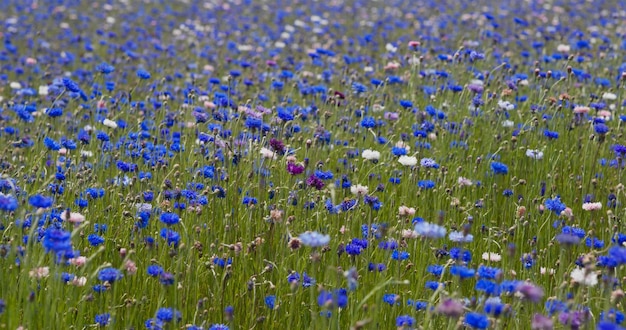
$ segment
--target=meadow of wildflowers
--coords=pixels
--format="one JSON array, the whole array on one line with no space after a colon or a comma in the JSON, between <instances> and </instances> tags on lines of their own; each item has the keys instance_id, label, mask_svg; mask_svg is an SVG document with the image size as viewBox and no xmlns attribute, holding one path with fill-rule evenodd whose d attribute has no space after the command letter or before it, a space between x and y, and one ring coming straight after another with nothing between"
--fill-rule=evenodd
<instances>
[{"instance_id":1,"label":"meadow of wildflowers","mask_svg":"<svg viewBox=\"0 0 626 330\"><path fill-rule=\"evenodd\" d=\"M623 329L626 250L624 167L625 159L626 12L621 1L367 1L363 0L225 1L1 1L0 5L0 235L0 329L79 329L101 327L121 329L395 329Z\"/></svg>"}]
</instances>

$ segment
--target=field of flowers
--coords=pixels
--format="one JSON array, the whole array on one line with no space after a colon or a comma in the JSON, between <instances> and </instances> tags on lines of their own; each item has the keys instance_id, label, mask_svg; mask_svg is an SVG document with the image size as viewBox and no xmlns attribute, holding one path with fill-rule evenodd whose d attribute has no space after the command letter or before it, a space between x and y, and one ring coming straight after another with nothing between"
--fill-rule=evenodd
<instances>
[{"instance_id":1,"label":"field of flowers","mask_svg":"<svg viewBox=\"0 0 626 330\"><path fill-rule=\"evenodd\" d=\"M620 1L589 0L465 1L332 0L256 1L249 0L171 1L11 1L0 2L0 329L278 329L623 329L626 251L624 167L625 161L626 12Z\"/></svg>"}]
</instances>

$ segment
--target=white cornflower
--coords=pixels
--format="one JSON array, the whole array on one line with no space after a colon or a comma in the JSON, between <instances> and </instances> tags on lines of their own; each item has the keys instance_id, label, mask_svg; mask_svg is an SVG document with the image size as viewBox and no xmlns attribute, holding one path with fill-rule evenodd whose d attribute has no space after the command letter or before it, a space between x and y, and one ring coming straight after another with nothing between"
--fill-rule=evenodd
<instances>
[{"instance_id":1,"label":"white cornflower","mask_svg":"<svg viewBox=\"0 0 626 330\"><path fill-rule=\"evenodd\" d=\"M42 96L44 96L48 95L49 91L49 87L46 85L41 85L43 86L39 86L38 90L38 94Z\"/></svg>"},{"instance_id":2,"label":"white cornflower","mask_svg":"<svg viewBox=\"0 0 626 330\"><path fill-rule=\"evenodd\" d=\"M566 53L570 51L571 47L568 45L563 44L559 44L557 47L557 51L560 52Z\"/></svg>"},{"instance_id":3,"label":"white cornflower","mask_svg":"<svg viewBox=\"0 0 626 330\"><path fill-rule=\"evenodd\" d=\"M498 103L498 107L503 110L508 110L506 111L514 110L515 108L514 104L513 104L508 101L499 100Z\"/></svg>"},{"instance_id":4,"label":"white cornflower","mask_svg":"<svg viewBox=\"0 0 626 330\"><path fill-rule=\"evenodd\" d=\"M465 186L470 186L474 183L471 180L464 177L459 177L457 180L457 184L462 187Z\"/></svg>"},{"instance_id":5,"label":"white cornflower","mask_svg":"<svg viewBox=\"0 0 626 330\"><path fill-rule=\"evenodd\" d=\"M371 161L378 160L380 157L380 152L374 150L368 149L367 149L362 152L362 157L367 160L373 160Z\"/></svg>"},{"instance_id":6,"label":"white cornflower","mask_svg":"<svg viewBox=\"0 0 626 330\"><path fill-rule=\"evenodd\" d=\"M613 93L606 92L602 95L602 99L607 100L615 100L617 99L617 95Z\"/></svg>"},{"instance_id":7,"label":"white cornflower","mask_svg":"<svg viewBox=\"0 0 626 330\"><path fill-rule=\"evenodd\" d=\"M263 158L274 159L276 159L276 154L271 150L267 148L263 147L262 149L261 147L260 154L261 154Z\"/></svg>"},{"instance_id":8,"label":"white cornflower","mask_svg":"<svg viewBox=\"0 0 626 330\"><path fill-rule=\"evenodd\" d=\"M596 273L592 272L587 272L585 269L581 268L576 268L571 272L570 276L573 281L579 284L582 284L586 286L594 286L598 284L598 278Z\"/></svg>"},{"instance_id":9,"label":"white cornflower","mask_svg":"<svg viewBox=\"0 0 626 330\"><path fill-rule=\"evenodd\" d=\"M417 163L417 158L412 156L400 156L398 160L399 163L405 166L415 166Z\"/></svg>"},{"instance_id":10,"label":"white cornflower","mask_svg":"<svg viewBox=\"0 0 626 330\"><path fill-rule=\"evenodd\" d=\"M388 52L395 53L397 51L397 47L396 47L390 43L387 43L385 47Z\"/></svg>"},{"instance_id":11,"label":"white cornflower","mask_svg":"<svg viewBox=\"0 0 626 330\"><path fill-rule=\"evenodd\" d=\"M352 185L350 188L351 193L358 196L363 196L367 194L368 192L369 191L367 186L363 186L359 184L355 185Z\"/></svg>"},{"instance_id":12,"label":"white cornflower","mask_svg":"<svg viewBox=\"0 0 626 330\"><path fill-rule=\"evenodd\" d=\"M501 261L501 255L497 253L490 252L486 252L482 254L482 259L486 261L498 262Z\"/></svg>"},{"instance_id":13,"label":"white cornflower","mask_svg":"<svg viewBox=\"0 0 626 330\"><path fill-rule=\"evenodd\" d=\"M526 152L526 156L533 159L540 160L543 158L544 154L542 151L538 150L531 149L527 149Z\"/></svg>"},{"instance_id":14,"label":"white cornflower","mask_svg":"<svg viewBox=\"0 0 626 330\"><path fill-rule=\"evenodd\" d=\"M114 121L108 119L104 119L103 121L103 125L114 129L118 127L117 123Z\"/></svg>"}]
</instances>

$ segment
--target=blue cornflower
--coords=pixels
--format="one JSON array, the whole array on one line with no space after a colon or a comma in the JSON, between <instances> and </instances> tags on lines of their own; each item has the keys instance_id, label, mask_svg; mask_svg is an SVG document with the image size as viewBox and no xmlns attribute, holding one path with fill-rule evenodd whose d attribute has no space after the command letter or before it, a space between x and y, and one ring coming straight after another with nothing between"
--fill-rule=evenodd
<instances>
[{"instance_id":1,"label":"blue cornflower","mask_svg":"<svg viewBox=\"0 0 626 330\"><path fill-rule=\"evenodd\" d=\"M476 329L485 329L489 327L490 322L487 316L479 313L471 312L466 314L464 319L464 323L469 326Z\"/></svg>"},{"instance_id":2,"label":"blue cornflower","mask_svg":"<svg viewBox=\"0 0 626 330\"><path fill-rule=\"evenodd\" d=\"M437 277L440 277L442 274L444 270L444 266L442 265L429 265L427 268L427 272Z\"/></svg>"},{"instance_id":3,"label":"blue cornflower","mask_svg":"<svg viewBox=\"0 0 626 330\"><path fill-rule=\"evenodd\" d=\"M173 321L173 320L177 322L181 320L182 318L182 314L177 310L170 308L159 308L157 311L156 315L156 319L157 319L164 322L169 322Z\"/></svg>"},{"instance_id":4,"label":"blue cornflower","mask_svg":"<svg viewBox=\"0 0 626 330\"><path fill-rule=\"evenodd\" d=\"M287 278L288 283L295 283L299 282L300 278L300 274L296 272L292 272Z\"/></svg>"},{"instance_id":5,"label":"blue cornflower","mask_svg":"<svg viewBox=\"0 0 626 330\"><path fill-rule=\"evenodd\" d=\"M64 86L68 91L76 93L80 93L82 91L81 90L78 84L69 78L65 77L62 80L62 82Z\"/></svg>"},{"instance_id":6,"label":"blue cornflower","mask_svg":"<svg viewBox=\"0 0 626 330\"><path fill-rule=\"evenodd\" d=\"M400 304L399 296L395 294L384 294L383 299L383 301L391 306Z\"/></svg>"},{"instance_id":7,"label":"blue cornflower","mask_svg":"<svg viewBox=\"0 0 626 330\"><path fill-rule=\"evenodd\" d=\"M438 169L440 167L434 159L430 158L422 158L420 161L420 165L421 167Z\"/></svg>"},{"instance_id":8,"label":"blue cornflower","mask_svg":"<svg viewBox=\"0 0 626 330\"><path fill-rule=\"evenodd\" d=\"M614 320L614 323L619 325L623 323L625 319L625 317L624 313L617 310L613 308L611 308L608 312L608 314L603 311L600 315L600 320L603 321L607 319L610 320Z\"/></svg>"},{"instance_id":9,"label":"blue cornflower","mask_svg":"<svg viewBox=\"0 0 626 330\"><path fill-rule=\"evenodd\" d=\"M111 283L115 282L123 277L122 273L117 269L115 268L109 267L103 269L99 271L98 276L97 276L100 281L105 281Z\"/></svg>"},{"instance_id":10,"label":"blue cornflower","mask_svg":"<svg viewBox=\"0 0 626 330\"><path fill-rule=\"evenodd\" d=\"M427 281L425 284L425 288L428 289L432 290L434 291L438 289L440 285L442 286L446 286L444 285L446 284L435 281Z\"/></svg>"},{"instance_id":11,"label":"blue cornflower","mask_svg":"<svg viewBox=\"0 0 626 330\"><path fill-rule=\"evenodd\" d=\"M50 117L54 118L55 117L59 117L63 115L63 109L59 108L51 108L46 110L46 114Z\"/></svg>"},{"instance_id":12,"label":"blue cornflower","mask_svg":"<svg viewBox=\"0 0 626 330\"><path fill-rule=\"evenodd\" d=\"M434 188L435 186L435 182L431 180L422 180L418 181L418 187L425 190Z\"/></svg>"},{"instance_id":13,"label":"blue cornflower","mask_svg":"<svg viewBox=\"0 0 626 330\"><path fill-rule=\"evenodd\" d=\"M400 328L403 327L413 327L413 326L415 323L415 319L409 315L401 315L396 318L396 327Z\"/></svg>"},{"instance_id":14,"label":"blue cornflower","mask_svg":"<svg viewBox=\"0 0 626 330\"><path fill-rule=\"evenodd\" d=\"M305 271L302 275L302 287L307 288L311 286L316 283L315 279L309 276L308 275Z\"/></svg>"},{"instance_id":15,"label":"blue cornflower","mask_svg":"<svg viewBox=\"0 0 626 330\"><path fill-rule=\"evenodd\" d=\"M6 195L2 193L0 193L0 209L1 211L10 212L15 211L18 207L18 202L16 198L12 195Z\"/></svg>"},{"instance_id":16,"label":"blue cornflower","mask_svg":"<svg viewBox=\"0 0 626 330\"><path fill-rule=\"evenodd\" d=\"M31 205L37 208L48 208L52 206L53 202L52 198L41 195L37 194L39 195L36 195L30 196L28 200Z\"/></svg>"},{"instance_id":17,"label":"blue cornflower","mask_svg":"<svg viewBox=\"0 0 626 330\"><path fill-rule=\"evenodd\" d=\"M475 286L475 290L478 291L483 292L487 295L492 296L499 296L502 290L500 286L496 283L495 282L484 279L480 279L476 282ZM512 288L513 291L516 288Z\"/></svg>"},{"instance_id":18,"label":"blue cornflower","mask_svg":"<svg viewBox=\"0 0 626 330\"><path fill-rule=\"evenodd\" d=\"M613 246L608 250L608 255L613 258L618 265L626 264L626 249L625 247L617 246Z\"/></svg>"},{"instance_id":19,"label":"blue cornflower","mask_svg":"<svg viewBox=\"0 0 626 330\"><path fill-rule=\"evenodd\" d=\"M172 213L166 212L168 213L162 213L160 217L160 221L169 226L172 225L178 224L180 222L180 218L177 213Z\"/></svg>"},{"instance_id":20,"label":"blue cornflower","mask_svg":"<svg viewBox=\"0 0 626 330\"><path fill-rule=\"evenodd\" d=\"M372 117L364 117L361 121L360 125L365 128L371 128L376 127L376 120Z\"/></svg>"},{"instance_id":21,"label":"blue cornflower","mask_svg":"<svg viewBox=\"0 0 626 330\"><path fill-rule=\"evenodd\" d=\"M475 274L475 270L464 266L461 266L455 265L450 268L450 274L454 276L458 276L462 279L469 278L473 277Z\"/></svg>"},{"instance_id":22,"label":"blue cornflower","mask_svg":"<svg viewBox=\"0 0 626 330\"><path fill-rule=\"evenodd\" d=\"M147 330L161 330L164 328L165 324L164 322L156 318L152 318L147 320L146 320L144 324Z\"/></svg>"},{"instance_id":23,"label":"blue cornflower","mask_svg":"<svg viewBox=\"0 0 626 330\"><path fill-rule=\"evenodd\" d=\"M99 130L96 134L96 138L101 141L106 142L110 141L110 137L109 136L106 132L100 131Z\"/></svg>"},{"instance_id":24,"label":"blue cornflower","mask_svg":"<svg viewBox=\"0 0 626 330\"><path fill-rule=\"evenodd\" d=\"M501 303L497 302L486 302L485 306L484 307L484 312L490 315L492 315L496 317L500 316L505 310L505 305Z\"/></svg>"},{"instance_id":25,"label":"blue cornflower","mask_svg":"<svg viewBox=\"0 0 626 330\"><path fill-rule=\"evenodd\" d=\"M60 229L52 228L48 228L44 235L43 241L43 245L46 251L47 252L51 251L57 254L65 252L72 249L71 240L71 233Z\"/></svg>"},{"instance_id":26,"label":"blue cornflower","mask_svg":"<svg viewBox=\"0 0 626 330\"><path fill-rule=\"evenodd\" d=\"M598 123L594 125L594 131L597 133L595 134L604 135L609 131L609 127L606 124L600 123Z\"/></svg>"},{"instance_id":27,"label":"blue cornflower","mask_svg":"<svg viewBox=\"0 0 626 330\"><path fill-rule=\"evenodd\" d=\"M392 240L388 241L383 241L379 242L378 247L385 250L394 250L398 248L398 244L396 241Z\"/></svg>"},{"instance_id":28,"label":"blue cornflower","mask_svg":"<svg viewBox=\"0 0 626 330\"><path fill-rule=\"evenodd\" d=\"M502 174L504 175L508 173L508 168L505 164L498 162L494 162L496 161L492 162L491 163L491 169L494 174Z\"/></svg>"},{"instance_id":29,"label":"blue cornflower","mask_svg":"<svg viewBox=\"0 0 626 330\"><path fill-rule=\"evenodd\" d=\"M105 326L109 324L111 316L110 313L105 313L103 314L99 314L95 316L95 322L100 326Z\"/></svg>"},{"instance_id":30,"label":"blue cornflower","mask_svg":"<svg viewBox=\"0 0 626 330\"><path fill-rule=\"evenodd\" d=\"M105 62L102 62L96 66L96 70L101 73L104 74L108 74L113 72L115 68L111 65Z\"/></svg>"},{"instance_id":31,"label":"blue cornflower","mask_svg":"<svg viewBox=\"0 0 626 330\"><path fill-rule=\"evenodd\" d=\"M406 148L402 147L394 147L396 146L392 147L392 154L395 156L402 156L407 155L407 151Z\"/></svg>"},{"instance_id":32,"label":"blue cornflower","mask_svg":"<svg viewBox=\"0 0 626 330\"><path fill-rule=\"evenodd\" d=\"M401 106L406 109L406 108L410 108L413 107L413 103L411 101L407 100L400 100L399 102L400 106Z\"/></svg>"},{"instance_id":33,"label":"blue cornflower","mask_svg":"<svg viewBox=\"0 0 626 330\"><path fill-rule=\"evenodd\" d=\"M471 253L469 250L458 248L460 247L453 247L449 252L451 258L455 260L461 260L465 262L467 262L471 261Z\"/></svg>"},{"instance_id":34,"label":"blue cornflower","mask_svg":"<svg viewBox=\"0 0 626 330\"><path fill-rule=\"evenodd\" d=\"M409 258L410 256L409 252L403 251L394 250L392 253L392 259L395 260L405 260Z\"/></svg>"},{"instance_id":35,"label":"blue cornflower","mask_svg":"<svg viewBox=\"0 0 626 330\"><path fill-rule=\"evenodd\" d=\"M262 127L263 123L262 119L257 118L253 117L247 117L245 121L245 125L247 128L254 129L259 129Z\"/></svg>"},{"instance_id":36,"label":"blue cornflower","mask_svg":"<svg viewBox=\"0 0 626 330\"><path fill-rule=\"evenodd\" d=\"M489 279L495 279L498 275L502 273L501 269L493 267L483 266L482 265L478 267L477 273L480 278Z\"/></svg>"},{"instance_id":37,"label":"blue cornflower","mask_svg":"<svg viewBox=\"0 0 626 330\"><path fill-rule=\"evenodd\" d=\"M155 277L161 275L164 271L162 267L157 265L151 265L147 267L147 274L150 276Z\"/></svg>"},{"instance_id":38,"label":"blue cornflower","mask_svg":"<svg viewBox=\"0 0 626 330\"><path fill-rule=\"evenodd\" d=\"M87 239L91 246L96 246L100 245L105 242L105 239L102 237L96 234L90 234Z\"/></svg>"},{"instance_id":39,"label":"blue cornflower","mask_svg":"<svg viewBox=\"0 0 626 330\"><path fill-rule=\"evenodd\" d=\"M227 325L223 324L212 324L209 330L229 330L229 327Z\"/></svg>"},{"instance_id":40,"label":"blue cornflower","mask_svg":"<svg viewBox=\"0 0 626 330\"><path fill-rule=\"evenodd\" d=\"M595 237L587 237L585 240L585 245L588 247L596 249L600 249L604 248L605 244L604 241L599 239Z\"/></svg>"},{"instance_id":41,"label":"blue cornflower","mask_svg":"<svg viewBox=\"0 0 626 330\"><path fill-rule=\"evenodd\" d=\"M276 299L275 295L268 295L270 296L266 296L264 300L266 306L271 310L273 310L275 307L275 303Z\"/></svg>"},{"instance_id":42,"label":"blue cornflower","mask_svg":"<svg viewBox=\"0 0 626 330\"><path fill-rule=\"evenodd\" d=\"M357 244L351 243L350 243L346 245L345 250L349 255L359 255L361 252L363 248L362 246Z\"/></svg>"},{"instance_id":43,"label":"blue cornflower","mask_svg":"<svg viewBox=\"0 0 626 330\"><path fill-rule=\"evenodd\" d=\"M138 69L136 73L137 77L138 77L143 80L146 80L151 78L151 74L146 70L141 68L139 69Z\"/></svg>"},{"instance_id":44,"label":"blue cornflower","mask_svg":"<svg viewBox=\"0 0 626 330\"><path fill-rule=\"evenodd\" d=\"M169 246L170 245L177 246L180 240L180 236L179 233L173 230L166 228L162 228L160 232L160 236L166 240Z\"/></svg>"},{"instance_id":45,"label":"blue cornflower","mask_svg":"<svg viewBox=\"0 0 626 330\"><path fill-rule=\"evenodd\" d=\"M553 212L557 215L559 215L566 209L566 205L560 201L560 196L558 196L552 199L547 199L544 204L548 210L549 210Z\"/></svg>"},{"instance_id":46,"label":"blue cornflower","mask_svg":"<svg viewBox=\"0 0 626 330\"><path fill-rule=\"evenodd\" d=\"M548 138L549 139L558 139L559 135L559 133L555 131L550 131L546 129L543 132L544 136Z\"/></svg>"},{"instance_id":47,"label":"blue cornflower","mask_svg":"<svg viewBox=\"0 0 626 330\"><path fill-rule=\"evenodd\" d=\"M623 330L626 329L617 324L613 322L609 321L600 321L596 326L596 330ZM575 323L573 322L572 322L573 324Z\"/></svg>"}]
</instances>

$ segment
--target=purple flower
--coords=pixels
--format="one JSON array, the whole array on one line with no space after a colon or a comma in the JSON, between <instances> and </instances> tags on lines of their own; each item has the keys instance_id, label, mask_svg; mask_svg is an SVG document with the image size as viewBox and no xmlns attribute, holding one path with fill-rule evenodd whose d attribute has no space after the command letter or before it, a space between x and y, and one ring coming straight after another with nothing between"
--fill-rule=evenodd
<instances>
[{"instance_id":1,"label":"purple flower","mask_svg":"<svg viewBox=\"0 0 626 330\"><path fill-rule=\"evenodd\" d=\"M444 315L451 318L459 318L464 312L464 307L462 303L455 299L447 298L440 303L435 309L436 312Z\"/></svg>"},{"instance_id":2,"label":"purple flower","mask_svg":"<svg viewBox=\"0 0 626 330\"><path fill-rule=\"evenodd\" d=\"M559 242L559 244L565 245L567 246L576 245L580 243L580 238L577 236L572 234L562 233L558 235L557 235L555 239Z\"/></svg>"},{"instance_id":3,"label":"purple flower","mask_svg":"<svg viewBox=\"0 0 626 330\"><path fill-rule=\"evenodd\" d=\"M287 171L292 175L296 175L300 174L304 172L304 166L294 163L288 163L287 166Z\"/></svg>"},{"instance_id":4,"label":"purple flower","mask_svg":"<svg viewBox=\"0 0 626 330\"><path fill-rule=\"evenodd\" d=\"M324 186L325 185L323 181L316 176L315 175L311 175L306 181L306 184L318 190L321 190Z\"/></svg>"},{"instance_id":5,"label":"purple flower","mask_svg":"<svg viewBox=\"0 0 626 330\"><path fill-rule=\"evenodd\" d=\"M536 330L552 330L553 328L553 323L552 319L541 314L537 313L533 317L531 324L531 329Z\"/></svg>"},{"instance_id":6,"label":"purple flower","mask_svg":"<svg viewBox=\"0 0 626 330\"><path fill-rule=\"evenodd\" d=\"M544 297L544 292L542 288L534 285L528 282L521 282L516 288L516 292L520 293L523 299L528 300L534 303L538 302Z\"/></svg>"},{"instance_id":7,"label":"purple flower","mask_svg":"<svg viewBox=\"0 0 626 330\"><path fill-rule=\"evenodd\" d=\"M587 319L587 311L580 311L561 312L558 317L559 322L564 325L569 325L572 330L577 330L581 328Z\"/></svg>"}]
</instances>

